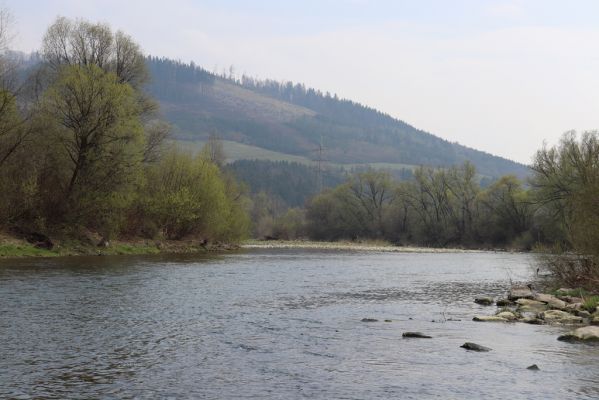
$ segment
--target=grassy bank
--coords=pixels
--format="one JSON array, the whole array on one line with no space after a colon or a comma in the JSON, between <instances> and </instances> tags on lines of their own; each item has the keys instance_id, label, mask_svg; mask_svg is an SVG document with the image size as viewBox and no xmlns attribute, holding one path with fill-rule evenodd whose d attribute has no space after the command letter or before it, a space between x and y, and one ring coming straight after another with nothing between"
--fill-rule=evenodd
<instances>
[{"instance_id":1,"label":"grassy bank","mask_svg":"<svg viewBox=\"0 0 599 400\"><path fill-rule=\"evenodd\" d=\"M104 247L99 247L83 241L70 239L56 240L52 249L39 248L23 240L0 233L0 258L52 257L95 255L134 255L168 253L202 253L237 249L239 246L228 244L209 244L203 245L196 241L187 240L175 241L153 241L132 239L111 241L109 245Z\"/></svg>"}]
</instances>

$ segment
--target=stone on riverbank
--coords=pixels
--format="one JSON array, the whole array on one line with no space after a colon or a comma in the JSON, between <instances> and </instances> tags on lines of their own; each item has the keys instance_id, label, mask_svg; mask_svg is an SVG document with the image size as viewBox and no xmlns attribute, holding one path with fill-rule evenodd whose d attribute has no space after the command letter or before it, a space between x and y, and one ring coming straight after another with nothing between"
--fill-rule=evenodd
<instances>
[{"instance_id":1,"label":"stone on riverbank","mask_svg":"<svg viewBox=\"0 0 599 400\"><path fill-rule=\"evenodd\" d=\"M518 312L539 312L543 311L547 309L547 305L542 302L530 299L521 298L515 301L518 307Z\"/></svg>"},{"instance_id":2,"label":"stone on riverbank","mask_svg":"<svg viewBox=\"0 0 599 400\"><path fill-rule=\"evenodd\" d=\"M525 317L521 319L520 318L519 322L522 322L535 325L544 325L546 322L538 318L534 317Z\"/></svg>"},{"instance_id":3,"label":"stone on riverbank","mask_svg":"<svg viewBox=\"0 0 599 400\"><path fill-rule=\"evenodd\" d=\"M533 299L534 295L532 291L529 287L514 287L512 288L511 288L508 295L508 299L513 301L524 298L525 299Z\"/></svg>"},{"instance_id":4,"label":"stone on riverbank","mask_svg":"<svg viewBox=\"0 0 599 400\"><path fill-rule=\"evenodd\" d=\"M516 314L510 311L500 311L494 316L505 319L509 321L513 321L517 319L518 318Z\"/></svg>"},{"instance_id":5,"label":"stone on riverbank","mask_svg":"<svg viewBox=\"0 0 599 400\"><path fill-rule=\"evenodd\" d=\"M432 336L429 336L420 332L404 332L402 335L403 338L432 338Z\"/></svg>"},{"instance_id":6,"label":"stone on riverbank","mask_svg":"<svg viewBox=\"0 0 599 400\"><path fill-rule=\"evenodd\" d=\"M557 340L569 342L584 341L599 341L599 326L585 326L587 327L582 327L575 330L567 334L559 336Z\"/></svg>"},{"instance_id":7,"label":"stone on riverbank","mask_svg":"<svg viewBox=\"0 0 599 400\"><path fill-rule=\"evenodd\" d=\"M474 302L478 304L488 306L493 305L494 301L493 298L489 297L478 297L476 298L475 298Z\"/></svg>"},{"instance_id":8,"label":"stone on riverbank","mask_svg":"<svg viewBox=\"0 0 599 400\"><path fill-rule=\"evenodd\" d=\"M514 305L514 302L508 299L499 299L498 301L497 299L496 305L499 307L503 307L510 306Z\"/></svg>"},{"instance_id":9,"label":"stone on riverbank","mask_svg":"<svg viewBox=\"0 0 599 400\"><path fill-rule=\"evenodd\" d=\"M498 316L475 316L472 321L483 322L506 322L509 320L508 319Z\"/></svg>"},{"instance_id":10,"label":"stone on riverbank","mask_svg":"<svg viewBox=\"0 0 599 400\"><path fill-rule=\"evenodd\" d=\"M521 298L516 300L516 304L520 306L541 306L539 307L545 306L545 303L537 300L529 299L525 298Z\"/></svg>"},{"instance_id":11,"label":"stone on riverbank","mask_svg":"<svg viewBox=\"0 0 599 400\"><path fill-rule=\"evenodd\" d=\"M575 303L567 304L565 308L565 310L572 312L582 309L583 305L581 302L577 302Z\"/></svg>"},{"instance_id":12,"label":"stone on riverbank","mask_svg":"<svg viewBox=\"0 0 599 400\"><path fill-rule=\"evenodd\" d=\"M583 301L583 299L579 297L565 296L559 296L558 298L566 302L567 303L582 303Z\"/></svg>"},{"instance_id":13,"label":"stone on riverbank","mask_svg":"<svg viewBox=\"0 0 599 400\"><path fill-rule=\"evenodd\" d=\"M572 313L575 315L584 318L591 318L591 313L585 310L576 310Z\"/></svg>"},{"instance_id":14,"label":"stone on riverbank","mask_svg":"<svg viewBox=\"0 0 599 400\"><path fill-rule=\"evenodd\" d=\"M575 316L566 312L558 310L549 310L539 314L539 317L544 320L551 323L574 324L582 323L584 318Z\"/></svg>"},{"instance_id":15,"label":"stone on riverbank","mask_svg":"<svg viewBox=\"0 0 599 400\"><path fill-rule=\"evenodd\" d=\"M534 297L534 300L544 303L545 303L550 307L556 309L564 309L567 305L565 301L561 300L556 297L552 295L540 293Z\"/></svg>"},{"instance_id":16,"label":"stone on riverbank","mask_svg":"<svg viewBox=\"0 0 599 400\"><path fill-rule=\"evenodd\" d=\"M590 324L595 326L599 326L599 313L595 313L597 314L593 314L590 319Z\"/></svg>"},{"instance_id":17,"label":"stone on riverbank","mask_svg":"<svg viewBox=\"0 0 599 400\"><path fill-rule=\"evenodd\" d=\"M466 342L461 346L460 347L465 349L468 350L480 352L487 352L492 350L493 349L474 343L470 342Z\"/></svg>"}]
</instances>

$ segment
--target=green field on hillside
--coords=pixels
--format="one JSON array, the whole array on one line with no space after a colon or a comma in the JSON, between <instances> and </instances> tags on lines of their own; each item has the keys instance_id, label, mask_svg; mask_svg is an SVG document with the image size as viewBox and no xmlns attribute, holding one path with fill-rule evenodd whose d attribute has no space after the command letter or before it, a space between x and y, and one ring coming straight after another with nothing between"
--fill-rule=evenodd
<instances>
[{"instance_id":1,"label":"green field on hillside","mask_svg":"<svg viewBox=\"0 0 599 400\"><path fill-rule=\"evenodd\" d=\"M227 164L239 160L256 160L279 161L294 162L305 165L312 166L317 166L317 161L310 158L273 151L253 146L231 141L223 140L222 142ZM346 170L366 168L382 169L387 170L398 170L407 169L414 170L418 166L398 163L377 163L359 164L361 163L346 164L325 162L325 165L334 168L342 168ZM194 151L199 151L204 145L206 141L176 141L179 146Z\"/></svg>"}]
</instances>

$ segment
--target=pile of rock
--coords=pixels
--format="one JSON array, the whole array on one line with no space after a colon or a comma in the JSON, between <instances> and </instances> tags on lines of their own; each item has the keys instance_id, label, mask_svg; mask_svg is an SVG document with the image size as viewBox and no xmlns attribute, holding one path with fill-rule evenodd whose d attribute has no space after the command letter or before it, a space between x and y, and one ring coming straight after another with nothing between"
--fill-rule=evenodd
<instances>
[{"instance_id":1,"label":"pile of rock","mask_svg":"<svg viewBox=\"0 0 599 400\"><path fill-rule=\"evenodd\" d=\"M482 322L523 322L533 324L579 325L584 327L575 330L566 335L560 336L560 340L570 341L581 340L586 341L599 340L599 307L592 313L583 309L583 298L568 296L557 296L541 293L537 293L530 287L513 287L509 292L507 298L498 300L494 303L501 308L494 315L476 316L472 320ZM480 297L475 299L476 304L490 305L489 297ZM562 292L568 292L565 288Z\"/></svg>"}]
</instances>

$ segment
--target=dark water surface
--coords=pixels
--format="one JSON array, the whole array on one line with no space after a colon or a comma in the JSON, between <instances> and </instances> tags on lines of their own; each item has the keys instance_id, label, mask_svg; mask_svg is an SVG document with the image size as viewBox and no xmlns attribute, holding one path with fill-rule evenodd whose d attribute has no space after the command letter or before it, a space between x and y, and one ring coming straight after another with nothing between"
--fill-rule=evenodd
<instances>
[{"instance_id":1,"label":"dark water surface","mask_svg":"<svg viewBox=\"0 0 599 400\"><path fill-rule=\"evenodd\" d=\"M209 399L248 398L386 399L390 398L599 399L599 346L561 343L555 339L565 328L520 324L472 323L473 314L489 314L496 309L473 304L473 297L480 294L501 295L509 286L509 281L528 281L534 259L524 254L414 254L292 250L256 250L213 258L185 256L72 258L68 259L4 261L0 263L0 398L45 398L68 399L109 398L205 398ZM469 340L493 348L489 353L468 352L458 346ZM434 339L401 339L403 331L423 331ZM530 371L525 368L535 362L542 371ZM364 317L380 319L373 323L360 322Z\"/></svg>"}]
</instances>

